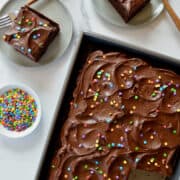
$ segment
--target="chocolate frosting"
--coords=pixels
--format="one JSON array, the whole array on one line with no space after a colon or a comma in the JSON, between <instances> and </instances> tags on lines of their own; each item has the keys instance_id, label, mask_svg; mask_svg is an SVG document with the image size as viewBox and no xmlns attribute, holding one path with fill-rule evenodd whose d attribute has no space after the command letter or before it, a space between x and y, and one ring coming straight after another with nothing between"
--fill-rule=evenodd
<instances>
[{"instance_id":1,"label":"chocolate frosting","mask_svg":"<svg viewBox=\"0 0 180 180\"><path fill-rule=\"evenodd\" d=\"M150 0L109 0L114 7L124 19L125 21L126 22L127 22L141 10Z\"/></svg>"},{"instance_id":2,"label":"chocolate frosting","mask_svg":"<svg viewBox=\"0 0 180 180\"><path fill-rule=\"evenodd\" d=\"M59 28L58 24L49 19L43 15L27 6L21 8L16 18L13 23L11 28L9 31L5 33L4 40L10 44L18 51L35 61L39 61L38 60L44 52L50 43L57 34L59 30Z\"/></svg>"},{"instance_id":3,"label":"chocolate frosting","mask_svg":"<svg viewBox=\"0 0 180 180\"><path fill-rule=\"evenodd\" d=\"M115 0L119 3L122 4L123 7L129 12L130 11L137 6L140 6L146 2L148 0Z\"/></svg>"},{"instance_id":4,"label":"chocolate frosting","mask_svg":"<svg viewBox=\"0 0 180 180\"><path fill-rule=\"evenodd\" d=\"M180 142L180 76L171 71L152 67L142 60L137 58L131 58L121 53L111 53L105 54L101 51L97 51L90 54L85 65L78 78L76 88L73 94L69 115L61 131L60 146L55 154L51 166L49 179L54 180L61 180L65 179L72 180L82 180L86 179L91 180L101 180L105 179L112 180L127 180L132 169L138 169L148 171L158 172L165 176L170 176L173 172L173 157L179 148Z\"/></svg>"}]
</instances>

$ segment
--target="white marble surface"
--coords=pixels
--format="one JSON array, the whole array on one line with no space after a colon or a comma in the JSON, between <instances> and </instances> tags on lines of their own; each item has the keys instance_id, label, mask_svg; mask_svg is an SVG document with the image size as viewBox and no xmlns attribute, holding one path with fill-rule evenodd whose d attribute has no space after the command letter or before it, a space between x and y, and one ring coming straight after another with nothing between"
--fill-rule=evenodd
<instances>
[{"instance_id":1,"label":"white marble surface","mask_svg":"<svg viewBox=\"0 0 180 180\"><path fill-rule=\"evenodd\" d=\"M128 42L132 44L137 45L140 47L144 47L148 49L156 51L164 54L169 55L179 60L180 60L180 51L177 50L180 48L180 32L178 32L174 25L169 16L166 12L163 12L156 20L149 24L141 27L142 28L130 29L125 29L109 25L109 24L105 22L99 17L98 17L93 8L91 1L84 0L85 8L86 6L84 13L86 15L90 28L93 32L98 32L107 36L110 36L116 39L120 39L120 40ZM179 15L180 15L180 1L175 0L171 0L172 5Z\"/></svg>"},{"instance_id":2,"label":"white marble surface","mask_svg":"<svg viewBox=\"0 0 180 180\"><path fill-rule=\"evenodd\" d=\"M0 137L0 180L31 180L35 179L44 148L48 137L48 132L52 126L53 116L59 97L63 91L64 83L67 77L71 63L73 59L74 49L77 47L78 39L81 30L95 32L118 39L165 54L173 57L180 61L180 33L175 28L169 16L165 12L155 21L147 26L138 29L128 30L113 27L101 20L94 11L89 0L83 0L84 4L79 0L62 0L65 5L69 8L74 20L75 30L71 45L66 53L60 60L43 67L35 68L27 68L7 63L0 53L0 71L1 73L0 84L20 82L25 83L33 88L39 94L43 107L43 117L40 125L37 131L30 136L19 140L11 140L4 137ZM170 0L178 13L180 14L180 1L174 0ZM2 7L7 0L1 0L0 7Z\"/></svg>"}]
</instances>

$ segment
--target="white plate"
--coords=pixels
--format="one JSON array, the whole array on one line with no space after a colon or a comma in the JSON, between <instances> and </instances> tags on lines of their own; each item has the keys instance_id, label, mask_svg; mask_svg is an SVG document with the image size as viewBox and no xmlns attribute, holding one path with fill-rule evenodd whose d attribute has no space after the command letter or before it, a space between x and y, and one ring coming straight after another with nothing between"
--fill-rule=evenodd
<instances>
[{"instance_id":1,"label":"white plate","mask_svg":"<svg viewBox=\"0 0 180 180\"><path fill-rule=\"evenodd\" d=\"M4 85L0 90L0 95L2 95L6 92L10 90L15 88L19 88L19 89L23 90L33 97L37 105L37 109L38 111L37 116L35 121L32 125L32 126L23 131L19 132L7 130L3 125L0 125L0 134L6 136L10 138L21 138L31 134L38 126L40 122L42 113L41 105L40 101L36 92L27 86L22 84L7 84L9 85Z\"/></svg>"},{"instance_id":2,"label":"white plate","mask_svg":"<svg viewBox=\"0 0 180 180\"><path fill-rule=\"evenodd\" d=\"M39 62L40 63L34 63L33 61L14 50L12 46L10 46L2 40L0 42L0 52L1 50L4 55L6 57L2 60L7 59L20 65L29 66L37 66L47 64L56 59L60 58L68 47L71 41L73 30L73 25L71 16L68 11L62 3L57 0L39 0L38 2L32 5L32 8L34 8L56 22L60 25L61 31L60 33L51 44L48 49L47 51L42 57ZM14 10L17 10L27 2L27 0L9 0L7 4L3 7L0 13L0 16ZM0 35L2 36L3 34L7 29L0 31Z\"/></svg>"},{"instance_id":3,"label":"white plate","mask_svg":"<svg viewBox=\"0 0 180 180\"><path fill-rule=\"evenodd\" d=\"M151 0L149 4L144 7L133 19L126 24L122 18L119 14L111 4L108 0L91 0L93 4L95 11L104 19L110 23L121 27L130 27L145 24L151 21L160 15L161 12L163 11L164 7L162 3L162 0Z\"/></svg>"}]
</instances>

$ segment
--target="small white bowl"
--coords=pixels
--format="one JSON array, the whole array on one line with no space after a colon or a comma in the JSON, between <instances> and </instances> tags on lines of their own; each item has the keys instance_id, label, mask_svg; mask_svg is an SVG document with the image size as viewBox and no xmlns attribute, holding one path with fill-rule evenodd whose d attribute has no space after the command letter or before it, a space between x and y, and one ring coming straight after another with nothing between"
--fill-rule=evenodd
<instances>
[{"instance_id":1,"label":"small white bowl","mask_svg":"<svg viewBox=\"0 0 180 180\"><path fill-rule=\"evenodd\" d=\"M41 106L40 100L39 99L37 95L34 90L33 90L25 85L19 84L12 84L8 85L4 85L1 89L0 87L0 96L4 94L6 92L12 89L17 88L18 88L26 92L33 97L37 105L37 115L36 119L31 126L24 130L19 132L13 131L7 129L2 125L0 123L0 134L6 136L10 138L19 138L24 137L32 133L38 126L40 122L41 118L42 111Z\"/></svg>"}]
</instances>

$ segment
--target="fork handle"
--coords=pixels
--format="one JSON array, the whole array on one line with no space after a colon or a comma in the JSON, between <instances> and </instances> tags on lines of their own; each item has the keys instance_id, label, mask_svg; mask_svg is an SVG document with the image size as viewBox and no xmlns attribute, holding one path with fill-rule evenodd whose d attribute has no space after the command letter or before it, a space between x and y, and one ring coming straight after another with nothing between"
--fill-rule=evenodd
<instances>
[{"instance_id":1,"label":"fork handle","mask_svg":"<svg viewBox=\"0 0 180 180\"><path fill-rule=\"evenodd\" d=\"M37 1L38 0L28 0L27 3L28 7L29 6Z\"/></svg>"},{"instance_id":2,"label":"fork handle","mask_svg":"<svg viewBox=\"0 0 180 180\"><path fill-rule=\"evenodd\" d=\"M180 19L173 9L169 2L167 1L169 0L162 0L166 9L173 20L178 30L180 31Z\"/></svg>"}]
</instances>

